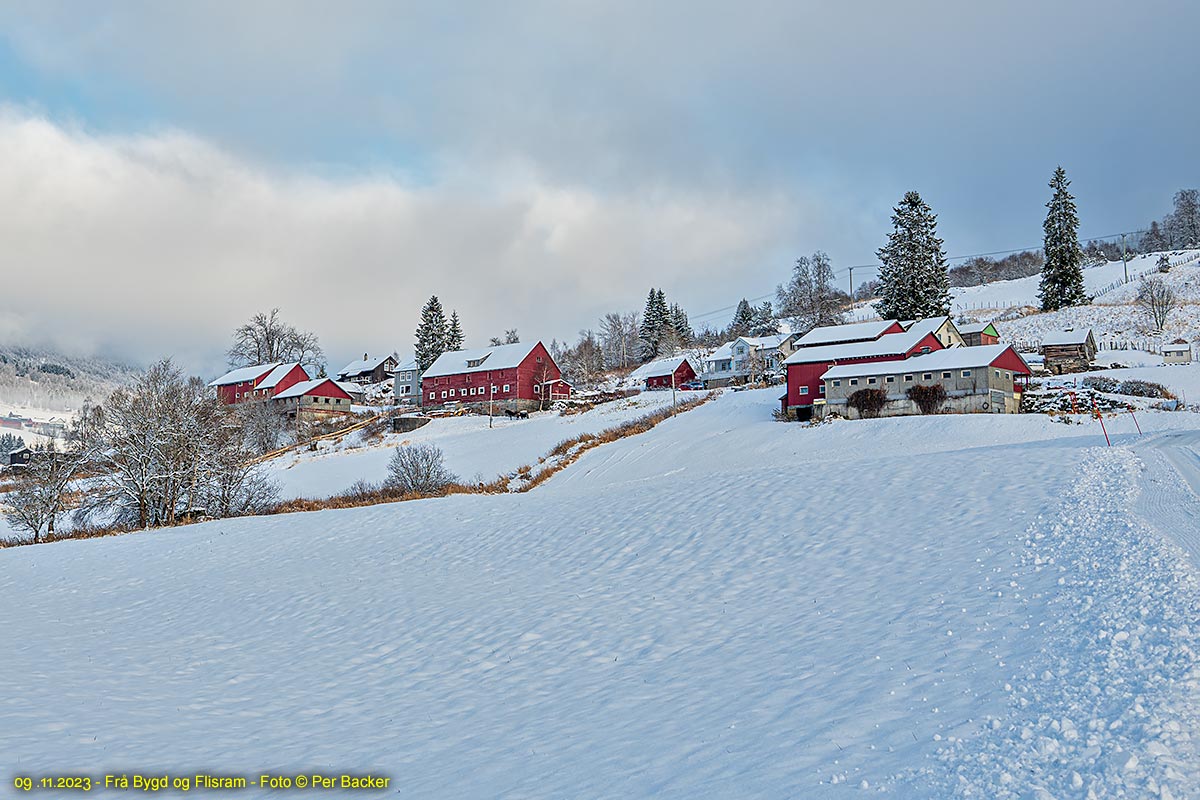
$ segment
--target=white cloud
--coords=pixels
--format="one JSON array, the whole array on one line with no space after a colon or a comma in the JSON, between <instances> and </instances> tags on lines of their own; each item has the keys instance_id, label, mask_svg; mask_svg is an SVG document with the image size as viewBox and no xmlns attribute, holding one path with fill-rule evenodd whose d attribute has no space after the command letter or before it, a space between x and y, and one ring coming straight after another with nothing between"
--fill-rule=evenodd
<instances>
[{"instance_id":1,"label":"white cloud","mask_svg":"<svg viewBox=\"0 0 1200 800\"><path fill-rule=\"evenodd\" d=\"M609 193L547 181L529 164L482 170L461 164L430 185L406 186L387 176L365 175L339 180L265 170L179 131L143 136L100 136L10 108L0 118L0 235L7 261L7 286L0 300L0 332L79 350L81 344L146 360L168 354L197 369L214 369L232 328L254 312L279 305L288 320L319 333L333 365L364 350L409 349L420 306L434 292L461 315L470 343L481 344L506 328L517 327L526 338L571 337L605 311L638 308L649 286L661 286L696 313L770 288L787 273L791 244L802 231L830 226L829 212L778 191L736 192L657 188Z\"/></svg>"}]
</instances>

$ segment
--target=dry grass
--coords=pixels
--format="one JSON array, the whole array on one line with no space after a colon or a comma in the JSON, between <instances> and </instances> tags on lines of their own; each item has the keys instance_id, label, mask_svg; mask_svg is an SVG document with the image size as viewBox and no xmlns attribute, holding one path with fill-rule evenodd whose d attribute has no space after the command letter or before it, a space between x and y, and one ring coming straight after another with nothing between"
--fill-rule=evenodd
<instances>
[{"instance_id":1,"label":"dry grass","mask_svg":"<svg viewBox=\"0 0 1200 800\"><path fill-rule=\"evenodd\" d=\"M535 473L533 465L523 465L512 475L499 477L490 482L473 484L452 483L438 493L404 493L392 487L359 482L345 492L324 499L302 498L286 500L263 512L259 516L362 507L413 500L467 494L509 494L514 478L524 482L516 491L522 493L530 491L573 463L590 449L648 431L667 419L700 406L716 396L715 391L702 396L689 399L672 408L665 408L605 430L597 434L584 433L561 442L537 462L544 467ZM57 535L49 541L95 538L133 532L126 528L82 527ZM0 548L32 544L29 540L0 539ZM180 525L193 524L182 521Z\"/></svg>"}]
</instances>

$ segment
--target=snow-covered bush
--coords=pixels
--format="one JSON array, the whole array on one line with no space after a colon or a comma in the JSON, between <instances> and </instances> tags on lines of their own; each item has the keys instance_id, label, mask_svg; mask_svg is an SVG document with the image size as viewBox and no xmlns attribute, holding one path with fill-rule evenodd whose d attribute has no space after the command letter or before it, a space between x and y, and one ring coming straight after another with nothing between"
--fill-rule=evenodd
<instances>
[{"instance_id":1,"label":"snow-covered bush","mask_svg":"<svg viewBox=\"0 0 1200 800\"><path fill-rule=\"evenodd\" d=\"M456 476L445 467L442 450L433 444L419 444L397 447L389 462L387 485L399 490L404 494L439 495L444 494L451 483L457 480Z\"/></svg>"}]
</instances>

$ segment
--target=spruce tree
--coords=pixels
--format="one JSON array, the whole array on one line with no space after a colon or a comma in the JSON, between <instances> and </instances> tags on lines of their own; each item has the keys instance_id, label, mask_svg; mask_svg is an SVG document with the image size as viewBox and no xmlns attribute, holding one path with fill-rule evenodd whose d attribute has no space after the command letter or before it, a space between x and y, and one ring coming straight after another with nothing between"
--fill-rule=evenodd
<instances>
[{"instance_id":1,"label":"spruce tree","mask_svg":"<svg viewBox=\"0 0 1200 800\"><path fill-rule=\"evenodd\" d=\"M416 331L415 355L420 371L424 372L447 348L448 329L443 307L435 294L427 302L422 310L420 323Z\"/></svg>"},{"instance_id":2,"label":"spruce tree","mask_svg":"<svg viewBox=\"0 0 1200 800\"><path fill-rule=\"evenodd\" d=\"M729 331L730 339L751 335L756 319L755 309L744 297L737 305Z\"/></svg>"},{"instance_id":3,"label":"spruce tree","mask_svg":"<svg viewBox=\"0 0 1200 800\"><path fill-rule=\"evenodd\" d=\"M771 336L779 333L779 327L770 301L765 301L762 305L753 308L754 320L749 335L756 337Z\"/></svg>"},{"instance_id":4,"label":"spruce tree","mask_svg":"<svg viewBox=\"0 0 1200 800\"><path fill-rule=\"evenodd\" d=\"M670 324L670 311L665 298L665 293L660 289L651 289L648 296L639 333L639 337L641 341L641 358L643 362L652 360L660 354L662 339Z\"/></svg>"},{"instance_id":5,"label":"spruce tree","mask_svg":"<svg viewBox=\"0 0 1200 800\"><path fill-rule=\"evenodd\" d=\"M687 315L683 308L676 304L670 305L670 324L679 346L683 347L687 347L691 345L694 338L694 332L693 332Z\"/></svg>"},{"instance_id":6,"label":"spruce tree","mask_svg":"<svg viewBox=\"0 0 1200 800\"><path fill-rule=\"evenodd\" d=\"M463 333L458 315L455 309L451 315L446 338L446 351L455 351L462 350L465 338Z\"/></svg>"},{"instance_id":7,"label":"spruce tree","mask_svg":"<svg viewBox=\"0 0 1200 800\"><path fill-rule=\"evenodd\" d=\"M916 191L908 191L892 215L893 230L886 245L877 252L881 265L879 276L881 300L874 306L883 319L917 319L948 315L950 308L949 279L943 242L936 234L936 216Z\"/></svg>"},{"instance_id":8,"label":"spruce tree","mask_svg":"<svg viewBox=\"0 0 1200 800\"><path fill-rule=\"evenodd\" d=\"M1053 190L1052 199L1047 203L1048 213L1044 223L1044 263L1039 293L1043 311L1052 311L1065 307L1088 304L1090 300L1084 289L1084 282L1082 270L1083 252L1078 239L1079 221L1073 196L1068 191L1069 181L1061 165L1056 170L1049 185Z\"/></svg>"}]
</instances>

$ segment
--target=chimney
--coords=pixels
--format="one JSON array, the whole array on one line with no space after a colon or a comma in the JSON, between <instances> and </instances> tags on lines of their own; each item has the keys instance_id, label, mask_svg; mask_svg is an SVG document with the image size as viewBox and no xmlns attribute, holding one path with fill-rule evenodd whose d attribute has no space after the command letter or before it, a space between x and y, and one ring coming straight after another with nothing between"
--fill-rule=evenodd
<instances>
[{"instance_id":1,"label":"chimney","mask_svg":"<svg viewBox=\"0 0 1200 800\"><path fill-rule=\"evenodd\" d=\"M363 359L362 359L365 363L368 359L368 354L364 352Z\"/></svg>"}]
</instances>

